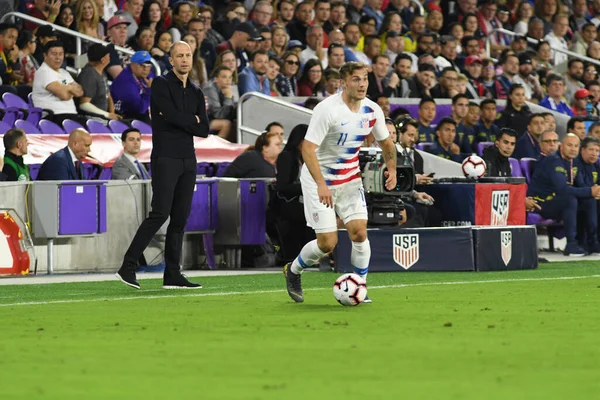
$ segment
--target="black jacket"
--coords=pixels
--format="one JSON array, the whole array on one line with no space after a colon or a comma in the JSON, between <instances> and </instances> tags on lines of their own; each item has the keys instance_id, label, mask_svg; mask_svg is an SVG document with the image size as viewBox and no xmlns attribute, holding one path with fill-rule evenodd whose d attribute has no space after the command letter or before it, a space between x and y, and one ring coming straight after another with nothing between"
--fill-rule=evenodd
<instances>
[{"instance_id":1,"label":"black jacket","mask_svg":"<svg viewBox=\"0 0 600 400\"><path fill-rule=\"evenodd\" d=\"M300 166L299 158L299 154L289 151L283 151L278 157L276 164L277 169L276 176L276 189L278 197L290 201L302 195L301 185L299 179Z\"/></svg>"},{"instance_id":2,"label":"black jacket","mask_svg":"<svg viewBox=\"0 0 600 400\"><path fill-rule=\"evenodd\" d=\"M502 156L499 152L498 148L494 145L484 149L482 157L486 163L487 169L486 176L493 177L511 177L512 175L509 161L507 157Z\"/></svg>"},{"instance_id":3,"label":"black jacket","mask_svg":"<svg viewBox=\"0 0 600 400\"><path fill-rule=\"evenodd\" d=\"M289 35L290 40L298 40L302 42L302 43L306 43L306 36L308 25L306 25L295 18L294 18L286 25L286 29Z\"/></svg>"},{"instance_id":4,"label":"black jacket","mask_svg":"<svg viewBox=\"0 0 600 400\"><path fill-rule=\"evenodd\" d=\"M206 108L204 95L201 89L188 80L186 87L183 87L183 82L171 71L166 74L155 78L152 85L151 100L152 125L153 131L152 139L153 143L152 157L195 158L194 136L207 137L209 130L209 123ZM201 120L197 121L196 116Z\"/></svg>"},{"instance_id":5,"label":"black jacket","mask_svg":"<svg viewBox=\"0 0 600 400\"><path fill-rule=\"evenodd\" d=\"M508 127L514 129L517 133L519 137L527 131L530 116L532 113L528 106L525 104L520 111L515 110L512 105L508 105L500 114L496 121L496 125L500 128Z\"/></svg>"},{"instance_id":6,"label":"black jacket","mask_svg":"<svg viewBox=\"0 0 600 400\"><path fill-rule=\"evenodd\" d=\"M371 100L376 102L378 97L383 96L388 97L398 97L397 90L386 85L382 80L382 85L383 91L380 91L377 82L376 78L373 72L369 72L368 75L368 80L369 84L368 88L367 95Z\"/></svg>"},{"instance_id":7,"label":"black jacket","mask_svg":"<svg viewBox=\"0 0 600 400\"><path fill-rule=\"evenodd\" d=\"M423 159L420 153L414 149L409 152L413 152L411 160L409 155L409 160L407 160L405 149L403 151L399 151L398 147L396 147L397 151L397 165L405 165L412 164L415 172L415 174L423 174Z\"/></svg>"},{"instance_id":8,"label":"black jacket","mask_svg":"<svg viewBox=\"0 0 600 400\"><path fill-rule=\"evenodd\" d=\"M255 150L249 150L239 155L231 164L227 169L224 176L226 177L241 178L275 178L275 170L274 166L270 164L263 158L262 154Z\"/></svg>"},{"instance_id":9,"label":"black jacket","mask_svg":"<svg viewBox=\"0 0 600 400\"><path fill-rule=\"evenodd\" d=\"M406 79L407 82L410 90L409 98L420 98L429 97L429 95L425 92L425 88L416 75ZM432 94L434 93L429 92Z\"/></svg>"}]
</instances>

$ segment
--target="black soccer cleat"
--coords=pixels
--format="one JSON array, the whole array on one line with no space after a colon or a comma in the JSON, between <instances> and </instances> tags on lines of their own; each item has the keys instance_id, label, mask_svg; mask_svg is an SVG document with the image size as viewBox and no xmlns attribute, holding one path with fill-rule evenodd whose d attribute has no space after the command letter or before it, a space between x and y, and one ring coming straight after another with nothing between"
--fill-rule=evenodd
<instances>
[{"instance_id":1,"label":"black soccer cleat","mask_svg":"<svg viewBox=\"0 0 600 400\"><path fill-rule=\"evenodd\" d=\"M289 263L284 266L283 271L284 276L286 280L287 290L289 295L295 302L300 303L304 301L302 288L301 281L301 274L294 274L291 270L291 263Z\"/></svg>"},{"instance_id":2,"label":"black soccer cleat","mask_svg":"<svg viewBox=\"0 0 600 400\"><path fill-rule=\"evenodd\" d=\"M368 304L372 303L372 301L368 296L368 294L362 302L363 303L370 303Z\"/></svg>"},{"instance_id":3,"label":"black soccer cleat","mask_svg":"<svg viewBox=\"0 0 600 400\"><path fill-rule=\"evenodd\" d=\"M135 272L122 268L114 275L120 280L120 281L131 287L138 289L140 289L140 285L137 281Z\"/></svg>"},{"instance_id":4,"label":"black soccer cleat","mask_svg":"<svg viewBox=\"0 0 600 400\"><path fill-rule=\"evenodd\" d=\"M163 289L198 289L203 288L201 284L189 282L184 275L181 274L176 276L163 279Z\"/></svg>"}]
</instances>

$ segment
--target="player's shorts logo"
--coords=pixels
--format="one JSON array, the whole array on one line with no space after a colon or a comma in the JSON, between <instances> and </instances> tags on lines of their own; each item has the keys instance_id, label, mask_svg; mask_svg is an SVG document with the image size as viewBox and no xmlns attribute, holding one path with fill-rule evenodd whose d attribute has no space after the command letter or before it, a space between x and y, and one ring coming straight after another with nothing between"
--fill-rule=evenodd
<instances>
[{"instance_id":1,"label":"player's shorts logo","mask_svg":"<svg viewBox=\"0 0 600 400\"><path fill-rule=\"evenodd\" d=\"M501 231L501 253L502 259L507 266L510 261L512 256L512 231Z\"/></svg>"},{"instance_id":2,"label":"player's shorts logo","mask_svg":"<svg viewBox=\"0 0 600 400\"><path fill-rule=\"evenodd\" d=\"M406 270L413 266L419 259L419 234L395 234L393 237L393 256L395 262Z\"/></svg>"},{"instance_id":3,"label":"player's shorts logo","mask_svg":"<svg viewBox=\"0 0 600 400\"><path fill-rule=\"evenodd\" d=\"M319 221L319 214L315 212L315 213L312 214L313 221L316 223L320 222Z\"/></svg>"},{"instance_id":4,"label":"player's shorts logo","mask_svg":"<svg viewBox=\"0 0 600 400\"><path fill-rule=\"evenodd\" d=\"M492 190L491 209L491 221L490 225L495 226L507 226L508 224L509 209L510 191L508 190Z\"/></svg>"}]
</instances>

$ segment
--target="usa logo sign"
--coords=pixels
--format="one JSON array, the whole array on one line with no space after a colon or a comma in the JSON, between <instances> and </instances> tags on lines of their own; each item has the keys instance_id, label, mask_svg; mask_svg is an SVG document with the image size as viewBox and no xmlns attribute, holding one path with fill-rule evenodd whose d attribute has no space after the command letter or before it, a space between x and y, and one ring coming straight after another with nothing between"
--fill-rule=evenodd
<instances>
[{"instance_id":1,"label":"usa logo sign","mask_svg":"<svg viewBox=\"0 0 600 400\"><path fill-rule=\"evenodd\" d=\"M508 190L492 190L491 209L491 226L507 226L508 224L509 209L510 191Z\"/></svg>"},{"instance_id":2,"label":"usa logo sign","mask_svg":"<svg viewBox=\"0 0 600 400\"><path fill-rule=\"evenodd\" d=\"M501 253L502 259L506 266L507 266L510 261L512 257L512 231L501 231Z\"/></svg>"},{"instance_id":3,"label":"usa logo sign","mask_svg":"<svg viewBox=\"0 0 600 400\"><path fill-rule=\"evenodd\" d=\"M419 234L395 234L393 237L393 256L395 262L406 270L413 266L419 259Z\"/></svg>"}]
</instances>

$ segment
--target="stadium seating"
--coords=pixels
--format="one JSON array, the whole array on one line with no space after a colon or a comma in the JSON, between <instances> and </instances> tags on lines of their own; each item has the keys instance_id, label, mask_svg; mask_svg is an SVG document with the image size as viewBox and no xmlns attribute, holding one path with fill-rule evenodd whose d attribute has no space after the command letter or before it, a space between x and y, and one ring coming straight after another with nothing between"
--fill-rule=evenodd
<instances>
[{"instance_id":1,"label":"stadium seating","mask_svg":"<svg viewBox=\"0 0 600 400\"><path fill-rule=\"evenodd\" d=\"M16 121L15 122L14 127L17 128L21 129L27 134L38 134L41 132L38 128L27 121L20 119Z\"/></svg>"},{"instance_id":2,"label":"stadium seating","mask_svg":"<svg viewBox=\"0 0 600 400\"><path fill-rule=\"evenodd\" d=\"M37 180L37 176L38 176L42 164L29 164L29 166L30 176L32 180Z\"/></svg>"},{"instance_id":3,"label":"stadium seating","mask_svg":"<svg viewBox=\"0 0 600 400\"><path fill-rule=\"evenodd\" d=\"M116 120L112 120L110 121L109 122L109 126L113 133L121 134L124 131L130 127L126 124L120 121Z\"/></svg>"},{"instance_id":4,"label":"stadium seating","mask_svg":"<svg viewBox=\"0 0 600 400\"><path fill-rule=\"evenodd\" d=\"M98 180L111 180L112 178L112 168L108 167L104 167L100 173Z\"/></svg>"},{"instance_id":5,"label":"stadium seating","mask_svg":"<svg viewBox=\"0 0 600 400\"><path fill-rule=\"evenodd\" d=\"M221 162L223 163L219 163L217 169L215 176L219 177L223 177L224 176L227 169L231 163L229 162Z\"/></svg>"},{"instance_id":6,"label":"stadium seating","mask_svg":"<svg viewBox=\"0 0 600 400\"><path fill-rule=\"evenodd\" d=\"M143 122L138 120L134 120L131 124L132 127L137 129L143 134L152 134L152 130L151 126Z\"/></svg>"},{"instance_id":7,"label":"stadium seating","mask_svg":"<svg viewBox=\"0 0 600 400\"><path fill-rule=\"evenodd\" d=\"M524 176L520 165L519 160L513 158L509 158L509 162L511 167L511 172L513 177L522 177Z\"/></svg>"},{"instance_id":8,"label":"stadium seating","mask_svg":"<svg viewBox=\"0 0 600 400\"><path fill-rule=\"evenodd\" d=\"M532 158L525 157L520 159L521 171L522 169L523 174L526 179L526 182L529 183L531 178L536 161L536 159Z\"/></svg>"},{"instance_id":9,"label":"stadium seating","mask_svg":"<svg viewBox=\"0 0 600 400\"><path fill-rule=\"evenodd\" d=\"M109 134L113 133L106 125L99 121L90 119L86 123L88 129L87 129L90 133L101 134Z\"/></svg>"},{"instance_id":10,"label":"stadium seating","mask_svg":"<svg viewBox=\"0 0 600 400\"><path fill-rule=\"evenodd\" d=\"M4 115L2 121L11 127L12 127L17 119L21 119L22 115L24 114L17 109L18 108L12 107L7 107L3 104L4 109L3 107Z\"/></svg>"},{"instance_id":11,"label":"stadium seating","mask_svg":"<svg viewBox=\"0 0 600 400\"><path fill-rule=\"evenodd\" d=\"M2 121L0 121L0 133L3 134L10 129L12 127Z\"/></svg>"},{"instance_id":12,"label":"stadium seating","mask_svg":"<svg viewBox=\"0 0 600 400\"><path fill-rule=\"evenodd\" d=\"M43 110L41 108L33 107L18 96L11 93L4 93L2 97L3 102L6 107L12 107L17 109L23 113L21 117L34 126L36 126L39 121L42 117Z\"/></svg>"},{"instance_id":13,"label":"stadium seating","mask_svg":"<svg viewBox=\"0 0 600 400\"><path fill-rule=\"evenodd\" d=\"M207 177L212 177L214 174L214 167L212 164L204 162L199 162L201 163L197 163L197 174L199 175L203 175Z\"/></svg>"},{"instance_id":14,"label":"stadium seating","mask_svg":"<svg viewBox=\"0 0 600 400\"><path fill-rule=\"evenodd\" d=\"M48 120L42 119L41 121L40 119L38 126L41 132L41 133L48 134L65 134L65 131L58 125L53 122Z\"/></svg>"},{"instance_id":15,"label":"stadium seating","mask_svg":"<svg viewBox=\"0 0 600 400\"><path fill-rule=\"evenodd\" d=\"M75 121L69 119L65 119L62 123L63 128L66 133L69 134L73 131L77 129L85 129L82 125Z\"/></svg>"},{"instance_id":16,"label":"stadium seating","mask_svg":"<svg viewBox=\"0 0 600 400\"><path fill-rule=\"evenodd\" d=\"M480 157L482 154L484 149L487 147L493 146L495 144L492 142L479 142L477 146L477 153Z\"/></svg>"},{"instance_id":17,"label":"stadium seating","mask_svg":"<svg viewBox=\"0 0 600 400\"><path fill-rule=\"evenodd\" d=\"M415 145L415 147L419 150L424 151L428 151L433 147L434 143L432 142L422 142Z\"/></svg>"}]
</instances>

